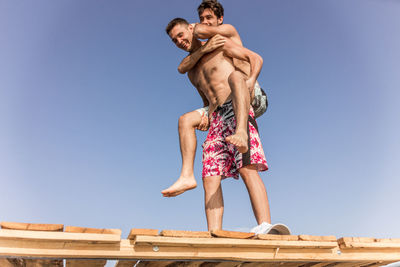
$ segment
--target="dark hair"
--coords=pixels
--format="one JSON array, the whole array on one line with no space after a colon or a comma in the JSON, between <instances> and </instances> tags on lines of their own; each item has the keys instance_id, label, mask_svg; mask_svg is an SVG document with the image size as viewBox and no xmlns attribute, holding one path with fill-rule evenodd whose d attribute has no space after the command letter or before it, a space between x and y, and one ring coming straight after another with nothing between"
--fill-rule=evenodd
<instances>
[{"instance_id":1,"label":"dark hair","mask_svg":"<svg viewBox=\"0 0 400 267\"><path fill-rule=\"evenodd\" d=\"M198 10L198 14L199 16L203 13L205 9L211 9L214 13L218 19L224 16L224 10L222 5L216 0L203 0L203 2L199 5Z\"/></svg>"},{"instance_id":2,"label":"dark hair","mask_svg":"<svg viewBox=\"0 0 400 267\"><path fill-rule=\"evenodd\" d=\"M172 20L168 23L168 24L166 28L166 32L169 36L170 31L177 25L180 24L189 25L189 24L185 19L181 18L176 18Z\"/></svg>"}]
</instances>

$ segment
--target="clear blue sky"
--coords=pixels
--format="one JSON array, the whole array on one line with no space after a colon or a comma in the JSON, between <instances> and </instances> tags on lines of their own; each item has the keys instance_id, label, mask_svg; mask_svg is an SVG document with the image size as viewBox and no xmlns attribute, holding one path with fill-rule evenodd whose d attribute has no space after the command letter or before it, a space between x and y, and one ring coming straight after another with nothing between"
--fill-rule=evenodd
<instances>
[{"instance_id":1,"label":"clear blue sky","mask_svg":"<svg viewBox=\"0 0 400 267\"><path fill-rule=\"evenodd\" d=\"M0 220L43 223L62 223L66 225L105 228L121 228L125 237L130 228L144 228L190 230L206 230L201 181L201 149L199 145L195 169L200 187L175 198L163 198L160 191L170 185L179 175L180 159L176 121L180 115L201 106L201 100L185 75L178 74L177 67L185 53L174 46L163 30L173 17L183 17L192 22L198 21L196 9L200 1L175 0L165 1L46 0L26 1L0 0ZM400 186L400 33L400 0L367 0L237 1L221 1L225 8L225 23L233 24L241 35L244 45L264 57L264 65L258 81L269 95L270 105L268 112L257 121L270 169L262 174L269 196L273 222L284 222L297 234L382 237L400 238L399 190ZM247 230L256 224L243 181L230 179L223 182L225 201L224 229ZM205 134L198 133L199 144L204 142Z\"/></svg>"}]
</instances>

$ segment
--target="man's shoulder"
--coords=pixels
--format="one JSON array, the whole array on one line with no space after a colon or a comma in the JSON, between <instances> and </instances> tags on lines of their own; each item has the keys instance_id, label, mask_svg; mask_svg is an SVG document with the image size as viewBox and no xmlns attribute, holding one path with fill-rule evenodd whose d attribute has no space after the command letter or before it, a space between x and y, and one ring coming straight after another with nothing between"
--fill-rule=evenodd
<instances>
[{"instance_id":1,"label":"man's shoulder","mask_svg":"<svg viewBox=\"0 0 400 267\"><path fill-rule=\"evenodd\" d=\"M223 24L219 26L221 26L225 27L224 30L227 33L229 33L229 38L233 40L234 41L238 41L241 45L241 40L240 36L238 32L234 26L230 24Z\"/></svg>"},{"instance_id":2,"label":"man's shoulder","mask_svg":"<svg viewBox=\"0 0 400 267\"><path fill-rule=\"evenodd\" d=\"M223 27L230 32L235 34L239 34L238 33L235 27L231 24L222 24L217 27Z\"/></svg>"}]
</instances>

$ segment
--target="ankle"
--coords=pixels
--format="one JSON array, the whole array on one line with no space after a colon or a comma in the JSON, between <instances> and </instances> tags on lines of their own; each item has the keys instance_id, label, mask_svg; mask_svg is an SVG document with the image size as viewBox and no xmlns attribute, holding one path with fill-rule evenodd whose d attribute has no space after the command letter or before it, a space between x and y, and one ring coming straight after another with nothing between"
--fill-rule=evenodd
<instances>
[{"instance_id":1,"label":"ankle","mask_svg":"<svg viewBox=\"0 0 400 267\"><path fill-rule=\"evenodd\" d=\"M237 129L235 132L235 134L246 135L247 137L247 130Z\"/></svg>"},{"instance_id":2,"label":"ankle","mask_svg":"<svg viewBox=\"0 0 400 267\"><path fill-rule=\"evenodd\" d=\"M192 180L194 179L194 175L193 173L189 174L191 173L181 173L180 177L179 178L179 179L188 180Z\"/></svg>"}]
</instances>

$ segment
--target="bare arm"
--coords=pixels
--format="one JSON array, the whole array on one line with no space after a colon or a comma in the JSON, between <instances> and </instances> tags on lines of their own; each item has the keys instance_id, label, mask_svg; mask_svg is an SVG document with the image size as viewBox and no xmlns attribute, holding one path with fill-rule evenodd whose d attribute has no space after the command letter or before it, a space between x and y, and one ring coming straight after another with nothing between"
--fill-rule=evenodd
<instances>
[{"instance_id":1,"label":"bare arm","mask_svg":"<svg viewBox=\"0 0 400 267\"><path fill-rule=\"evenodd\" d=\"M185 57L182 61L178 67L178 71L182 74L186 73L187 72L193 68L203 55L215 50L216 49L224 45L226 39L219 35L216 35L208 40L205 44L194 52Z\"/></svg>"},{"instance_id":2,"label":"bare arm","mask_svg":"<svg viewBox=\"0 0 400 267\"><path fill-rule=\"evenodd\" d=\"M206 44L199 49L185 57L182 61L178 67L178 71L182 74L187 72L194 67L200 58L205 54L211 52L216 49L223 45L225 39L219 38L220 37L214 38L217 35L221 35L228 38L234 38L238 40L241 44L240 38L236 30L233 26L228 24L224 24L217 26L211 26L200 24L195 24L194 29L194 37L201 39L209 39Z\"/></svg>"},{"instance_id":3,"label":"bare arm","mask_svg":"<svg viewBox=\"0 0 400 267\"><path fill-rule=\"evenodd\" d=\"M195 28L193 33L195 38L202 39L208 39L217 34L219 34L227 38L238 37L238 34L236 30L232 25L228 24L224 24L217 26L210 26L202 24L196 24Z\"/></svg>"},{"instance_id":4,"label":"bare arm","mask_svg":"<svg viewBox=\"0 0 400 267\"><path fill-rule=\"evenodd\" d=\"M228 39L225 44L223 49L225 54L230 57L242 60L249 62L250 66L250 73L246 82L249 89L253 90L256 80L261 70L263 64L263 60L261 56L254 52L244 47L239 45Z\"/></svg>"},{"instance_id":5,"label":"bare arm","mask_svg":"<svg viewBox=\"0 0 400 267\"><path fill-rule=\"evenodd\" d=\"M203 55L212 51L224 45L226 39L221 36L217 35L209 39L205 44L195 51L184 58L178 67L178 71L182 74L186 73L187 72L193 68Z\"/></svg>"}]
</instances>

